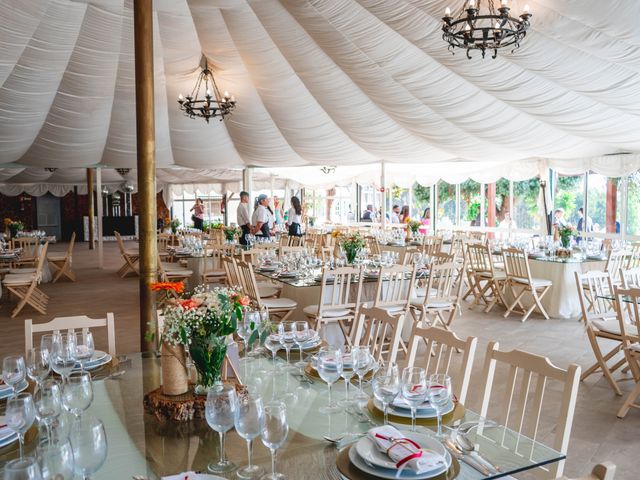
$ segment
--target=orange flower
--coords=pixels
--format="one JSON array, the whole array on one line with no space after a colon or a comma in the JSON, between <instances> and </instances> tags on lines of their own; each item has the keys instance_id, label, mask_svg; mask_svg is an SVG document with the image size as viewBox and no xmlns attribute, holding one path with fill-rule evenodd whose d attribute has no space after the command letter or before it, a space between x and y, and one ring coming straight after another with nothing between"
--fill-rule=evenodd
<instances>
[{"instance_id":1,"label":"orange flower","mask_svg":"<svg viewBox=\"0 0 640 480\"><path fill-rule=\"evenodd\" d=\"M155 282L150 285L151 291L156 291L175 292L176 294L180 294L184 292L184 282Z\"/></svg>"},{"instance_id":2,"label":"orange flower","mask_svg":"<svg viewBox=\"0 0 640 480\"><path fill-rule=\"evenodd\" d=\"M247 296L243 296L238 294L233 298L234 302L242 306L249 306L251 302L250 298Z\"/></svg>"},{"instance_id":3,"label":"orange flower","mask_svg":"<svg viewBox=\"0 0 640 480\"><path fill-rule=\"evenodd\" d=\"M201 304L202 303L193 299L187 299L185 300L178 300L178 302L183 308L188 310L198 308Z\"/></svg>"}]
</instances>

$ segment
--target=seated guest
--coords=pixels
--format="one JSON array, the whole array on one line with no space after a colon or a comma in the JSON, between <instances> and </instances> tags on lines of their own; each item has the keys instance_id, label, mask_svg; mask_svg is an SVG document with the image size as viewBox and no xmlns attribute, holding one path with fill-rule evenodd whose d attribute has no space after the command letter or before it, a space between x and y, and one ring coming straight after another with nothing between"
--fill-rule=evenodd
<instances>
[{"instance_id":1,"label":"seated guest","mask_svg":"<svg viewBox=\"0 0 640 480\"><path fill-rule=\"evenodd\" d=\"M300 200L296 195L291 198L291 207L288 212L288 218L287 222L288 226L288 232L290 236L302 236L301 224L302 222L302 209Z\"/></svg>"},{"instance_id":2,"label":"seated guest","mask_svg":"<svg viewBox=\"0 0 640 480\"><path fill-rule=\"evenodd\" d=\"M398 224L400 223L400 219L399 215L400 213L400 209L399 205L393 205L392 210L390 216L390 222L393 224Z\"/></svg>"},{"instance_id":3,"label":"seated guest","mask_svg":"<svg viewBox=\"0 0 640 480\"><path fill-rule=\"evenodd\" d=\"M273 215L269 207L269 200L268 195L262 194L258 196L257 204L252 216L252 230L253 234L260 237L269 238L272 234L272 230L275 223Z\"/></svg>"},{"instance_id":4,"label":"seated guest","mask_svg":"<svg viewBox=\"0 0 640 480\"><path fill-rule=\"evenodd\" d=\"M239 243L243 245L247 245L246 235L251 234L251 221L248 210L249 196L248 192L242 191L240 194L240 202L237 208L237 223L242 230L242 234L239 239Z\"/></svg>"}]
</instances>

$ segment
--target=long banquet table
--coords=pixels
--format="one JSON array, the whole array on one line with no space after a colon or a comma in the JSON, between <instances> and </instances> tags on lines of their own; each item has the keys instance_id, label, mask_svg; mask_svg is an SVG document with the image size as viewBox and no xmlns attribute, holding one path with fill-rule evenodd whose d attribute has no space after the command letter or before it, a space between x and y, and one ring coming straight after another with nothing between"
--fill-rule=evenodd
<instances>
[{"instance_id":1,"label":"long banquet table","mask_svg":"<svg viewBox=\"0 0 640 480\"><path fill-rule=\"evenodd\" d=\"M206 471L208 463L218 458L218 435L201 420L184 423L161 423L143 409L143 394L160 386L160 359L133 354L121 365L127 372L118 379L94 380L94 401L88 412L104 421L108 442L108 457L102 468L92 479L98 480L129 479L136 474L151 480L186 471ZM286 475L287 480L310 479L342 480L336 466L337 448L323 439L324 434L334 438L345 432L364 432L377 422L362 409L360 414L343 412L332 415L322 415L317 410L327 402L327 386L317 379L311 384L300 381L293 375L274 372L271 361L261 358L246 363L242 361L241 370L246 376L251 391L260 393L265 400L275 397L286 402L290 429L286 444L278 451L278 470ZM470 439L478 445L480 453L503 470L499 475L485 476L462 462L458 480L494 478L563 460L565 455L503 427L485 428L483 435L470 434ZM227 456L237 465L246 465L246 443L233 430L227 434L226 447ZM268 452L258 438L254 443L254 462L269 470L271 461ZM17 456L17 449L14 444L13 448L0 450L0 471L6 461ZM334 400L343 398L344 385L340 382L334 386ZM463 420L477 420L479 416L467 410ZM33 441L27 448L27 454L33 454ZM431 432L425 427L418 427L422 433ZM230 479L236 474L231 473L225 476Z\"/></svg>"}]
</instances>

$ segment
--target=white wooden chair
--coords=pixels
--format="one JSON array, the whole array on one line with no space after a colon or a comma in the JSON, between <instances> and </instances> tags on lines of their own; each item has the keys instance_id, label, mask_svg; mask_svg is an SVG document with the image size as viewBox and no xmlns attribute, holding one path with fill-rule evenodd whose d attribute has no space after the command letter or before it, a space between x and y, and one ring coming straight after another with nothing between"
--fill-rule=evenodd
<instances>
[{"instance_id":1,"label":"white wooden chair","mask_svg":"<svg viewBox=\"0 0 640 480\"><path fill-rule=\"evenodd\" d=\"M360 304L363 282L363 267L341 267L333 270L327 268L323 269L321 283L320 296L317 304L307 306L303 310L308 319L312 321L317 332L322 332L325 325L335 322L341 329L348 344L351 344L351 332Z\"/></svg>"},{"instance_id":2,"label":"white wooden chair","mask_svg":"<svg viewBox=\"0 0 640 480\"><path fill-rule=\"evenodd\" d=\"M404 323L405 314L393 315L387 310L379 307L366 308L364 307L359 310L357 319L354 328L354 334L352 338L352 345L357 346L368 346L373 357L377 362L381 362L385 364L392 362L396 362L401 344L401 334Z\"/></svg>"},{"instance_id":3,"label":"white wooden chair","mask_svg":"<svg viewBox=\"0 0 640 480\"><path fill-rule=\"evenodd\" d=\"M483 376L484 388L480 416L497 420L499 424L508 427L518 435L524 435L534 440L538 440L538 430L541 425L546 404L544 401L546 392L552 397L562 395L559 399L552 398L549 404L560 399L560 408L557 414L544 414L544 420L554 425L555 436L551 447L565 455L568 448L579 386L580 366L571 363L566 370L553 365L548 358L519 350L499 351L497 342L490 342L486 352ZM550 479L561 476L564 468L564 460L538 469L533 473L539 478ZM506 377L497 382L502 402L492 402L492 396L497 364L506 367L500 369L501 375L506 372ZM517 451L524 456L532 456L534 447L530 442L520 441L518 436ZM488 409L493 405L500 405L495 414ZM507 430L503 430L502 441L506 441ZM561 388L547 388L553 382ZM484 433L481 425L478 429L479 434Z\"/></svg>"},{"instance_id":4,"label":"white wooden chair","mask_svg":"<svg viewBox=\"0 0 640 480\"><path fill-rule=\"evenodd\" d=\"M607 258L604 271L610 273L614 285L622 285L622 279L620 276L620 270L628 268L628 264L633 255L630 251L623 250L615 251L611 250Z\"/></svg>"},{"instance_id":5,"label":"white wooden chair","mask_svg":"<svg viewBox=\"0 0 640 480\"><path fill-rule=\"evenodd\" d=\"M201 276L202 283L206 283L227 284L226 270L222 264L221 258L229 253L229 249L224 247L224 245L207 242L205 245L204 251L205 255L203 259L203 265L204 267Z\"/></svg>"},{"instance_id":6,"label":"white wooden chair","mask_svg":"<svg viewBox=\"0 0 640 480\"><path fill-rule=\"evenodd\" d=\"M541 302L544 296L552 286L552 282L546 279L532 278L530 270L527 255L522 249L508 248L503 250L503 254L506 278L506 284L514 298L512 304L508 306L507 310L504 315L506 319L514 310L518 306L523 313L522 322L525 322L536 308L546 319L550 318ZM522 305L521 301L527 292L533 298L533 304L527 309Z\"/></svg>"},{"instance_id":7,"label":"white wooden chair","mask_svg":"<svg viewBox=\"0 0 640 480\"><path fill-rule=\"evenodd\" d=\"M432 256L442 251L443 238L438 236L424 236L422 243L422 247L420 248L420 252L428 256Z\"/></svg>"},{"instance_id":8,"label":"white wooden chair","mask_svg":"<svg viewBox=\"0 0 640 480\"><path fill-rule=\"evenodd\" d=\"M174 263L167 263L162 261L159 255L157 255L157 272L159 280L163 282L183 282L189 279L193 275L193 271L182 267L178 264Z\"/></svg>"},{"instance_id":9,"label":"white wooden chair","mask_svg":"<svg viewBox=\"0 0 640 480\"><path fill-rule=\"evenodd\" d=\"M602 297L612 295L613 289L611 275L606 272L593 271L582 274L575 272L575 276L581 308L582 318L586 325L587 335L597 361L582 373L581 382L591 375L598 372L602 373L617 395L623 395L616 381L613 377L613 373L627 363L624 358L611 366L607 363L622 350L622 337L615 307L615 303ZM615 343L608 353L603 353L599 342L603 340Z\"/></svg>"},{"instance_id":10,"label":"white wooden chair","mask_svg":"<svg viewBox=\"0 0 640 480\"><path fill-rule=\"evenodd\" d=\"M279 249L279 259L281 259L287 255L290 254L298 253L299 254L303 254L307 251L306 247L302 246L288 246L284 245L286 246L281 246Z\"/></svg>"},{"instance_id":11,"label":"white wooden chair","mask_svg":"<svg viewBox=\"0 0 640 480\"><path fill-rule=\"evenodd\" d=\"M239 287L241 288L242 284L238 271L236 258L230 255L221 255L221 262L225 272L227 280L227 285ZM280 289L273 283L266 281L256 281L259 296L262 298L268 298L276 296L280 293Z\"/></svg>"},{"instance_id":12,"label":"white wooden chair","mask_svg":"<svg viewBox=\"0 0 640 480\"><path fill-rule=\"evenodd\" d=\"M275 315L279 321L286 321L293 313L297 307L297 302L290 299L281 297L275 298L261 298L252 264L247 262L240 261L236 261L238 273L243 291L251 300L256 308L261 309L265 306L268 310L270 316Z\"/></svg>"},{"instance_id":13,"label":"white wooden chair","mask_svg":"<svg viewBox=\"0 0 640 480\"><path fill-rule=\"evenodd\" d=\"M381 250L380 245L377 239L378 238L376 238L370 235L368 235L363 238L365 238L366 246L369 250L372 256L373 255L377 255L381 254Z\"/></svg>"},{"instance_id":14,"label":"white wooden chair","mask_svg":"<svg viewBox=\"0 0 640 480\"><path fill-rule=\"evenodd\" d=\"M21 248L21 253L18 259L14 262L15 268L28 267L35 267L38 258L39 240L37 237L19 237L13 239L11 242L14 249Z\"/></svg>"},{"instance_id":15,"label":"white wooden chair","mask_svg":"<svg viewBox=\"0 0 640 480\"><path fill-rule=\"evenodd\" d=\"M22 309L28 304L42 314L46 314L46 310L49 300L49 296L42 292L38 287L41 280L43 267L45 262L48 248L48 242L42 246L36 265L35 271L30 273L18 274L9 274L4 277L2 283L9 293L14 295L19 299L18 303L12 312L11 318L15 318Z\"/></svg>"},{"instance_id":16,"label":"white wooden chair","mask_svg":"<svg viewBox=\"0 0 640 480\"><path fill-rule=\"evenodd\" d=\"M137 264L139 260L139 251L136 249L126 249L120 233L114 230L114 235L116 238L117 243L122 257L125 262L119 269L117 272L120 277L123 278L131 271L137 275L139 275Z\"/></svg>"},{"instance_id":17,"label":"white wooden chair","mask_svg":"<svg viewBox=\"0 0 640 480\"><path fill-rule=\"evenodd\" d=\"M465 404L477 343L477 337L469 337L465 340L460 339L455 333L438 327L430 327L424 328L414 324L411 334L407 367L423 366L428 374L447 374L452 376L453 383L459 403ZM417 366L419 349L423 343L426 347L425 357ZM452 363L454 354L462 356L458 368L455 372Z\"/></svg>"},{"instance_id":18,"label":"white wooden chair","mask_svg":"<svg viewBox=\"0 0 640 480\"><path fill-rule=\"evenodd\" d=\"M84 315L65 317L57 317L46 323L35 323L30 319L25 320L25 352L33 348L33 333L53 332L54 333L62 331L81 329L85 331L96 328L106 327L107 331L108 353L114 357L116 353L115 326L113 313L108 312L105 318L99 318L95 319Z\"/></svg>"},{"instance_id":19,"label":"white wooden chair","mask_svg":"<svg viewBox=\"0 0 640 480\"><path fill-rule=\"evenodd\" d=\"M590 475L577 478L573 479L569 479L563 476L561 480L614 480L615 477L616 467L612 462L603 462L603 463L596 465L593 469Z\"/></svg>"},{"instance_id":20,"label":"white wooden chair","mask_svg":"<svg viewBox=\"0 0 640 480\"><path fill-rule=\"evenodd\" d=\"M640 396L640 288L636 288L626 289L616 288L615 294L617 315L621 333L623 350L633 378L636 383L635 387L626 398L622 406L617 413L617 418L624 418L631 408L640 408L640 403L637 401ZM629 319L625 314L627 312Z\"/></svg>"},{"instance_id":21,"label":"white wooden chair","mask_svg":"<svg viewBox=\"0 0 640 480\"><path fill-rule=\"evenodd\" d=\"M633 267L635 268L625 269L621 270L622 287L626 289L633 288L640 288L640 267Z\"/></svg>"},{"instance_id":22,"label":"white wooden chair","mask_svg":"<svg viewBox=\"0 0 640 480\"><path fill-rule=\"evenodd\" d=\"M496 304L506 305L503 295L504 284L506 281L506 274L502 271L496 269L494 265L493 258L488 246L484 244L469 244L467 247L467 253L469 276L469 291L462 297L466 298L470 292L474 297L473 305L478 305L482 301L486 306L484 310L487 313L491 311Z\"/></svg>"},{"instance_id":23,"label":"white wooden chair","mask_svg":"<svg viewBox=\"0 0 640 480\"><path fill-rule=\"evenodd\" d=\"M412 299L410 311L416 323L422 327L439 325L448 331L457 309L456 302L457 296L453 290L456 277L457 267L454 263L442 263L444 264L432 265L431 267L424 297L419 297Z\"/></svg>"},{"instance_id":24,"label":"white wooden chair","mask_svg":"<svg viewBox=\"0 0 640 480\"><path fill-rule=\"evenodd\" d=\"M73 232L67 250L64 254L54 253L48 255L47 259L54 272L52 279L52 284L58 281L63 275L73 282L77 281L75 273L72 269L72 261L73 249L77 233Z\"/></svg>"}]
</instances>

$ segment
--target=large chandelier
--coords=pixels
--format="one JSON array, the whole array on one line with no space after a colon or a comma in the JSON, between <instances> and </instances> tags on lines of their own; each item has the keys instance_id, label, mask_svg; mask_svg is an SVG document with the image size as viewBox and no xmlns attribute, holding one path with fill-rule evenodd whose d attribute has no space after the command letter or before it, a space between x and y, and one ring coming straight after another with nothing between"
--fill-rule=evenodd
<instances>
[{"instance_id":1,"label":"large chandelier","mask_svg":"<svg viewBox=\"0 0 640 480\"><path fill-rule=\"evenodd\" d=\"M221 94L205 59L203 68L190 95L184 97L180 93L178 97L179 108L190 118L201 117L208 123L210 118L215 117L220 117L220 122L235 109L236 103L235 97L226 91ZM203 96L201 98L201 89Z\"/></svg>"},{"instance_id":2,"label":"large chandelier","mask_svg":"<svg viewBox=\"0 0 640 480\"><path fill-rule=\"evenodd\" d=\"M529 5L525 5L522 13L518 18L511 16L509 0L500 0L500 7L496 9L494 5L494 0L465 0L460 10L452 15L451 9L447 6L443 20L443 38L449 45L448 49L454 54L456 48L466 49L467 58L471 59L470 50L480 50L484 59L487 50L494 52L492 58L496 59L499 48L512 47L512 53L518 48L530 25L529 21L532 15L529 9Z\"/></svg>"}]
</instances>

